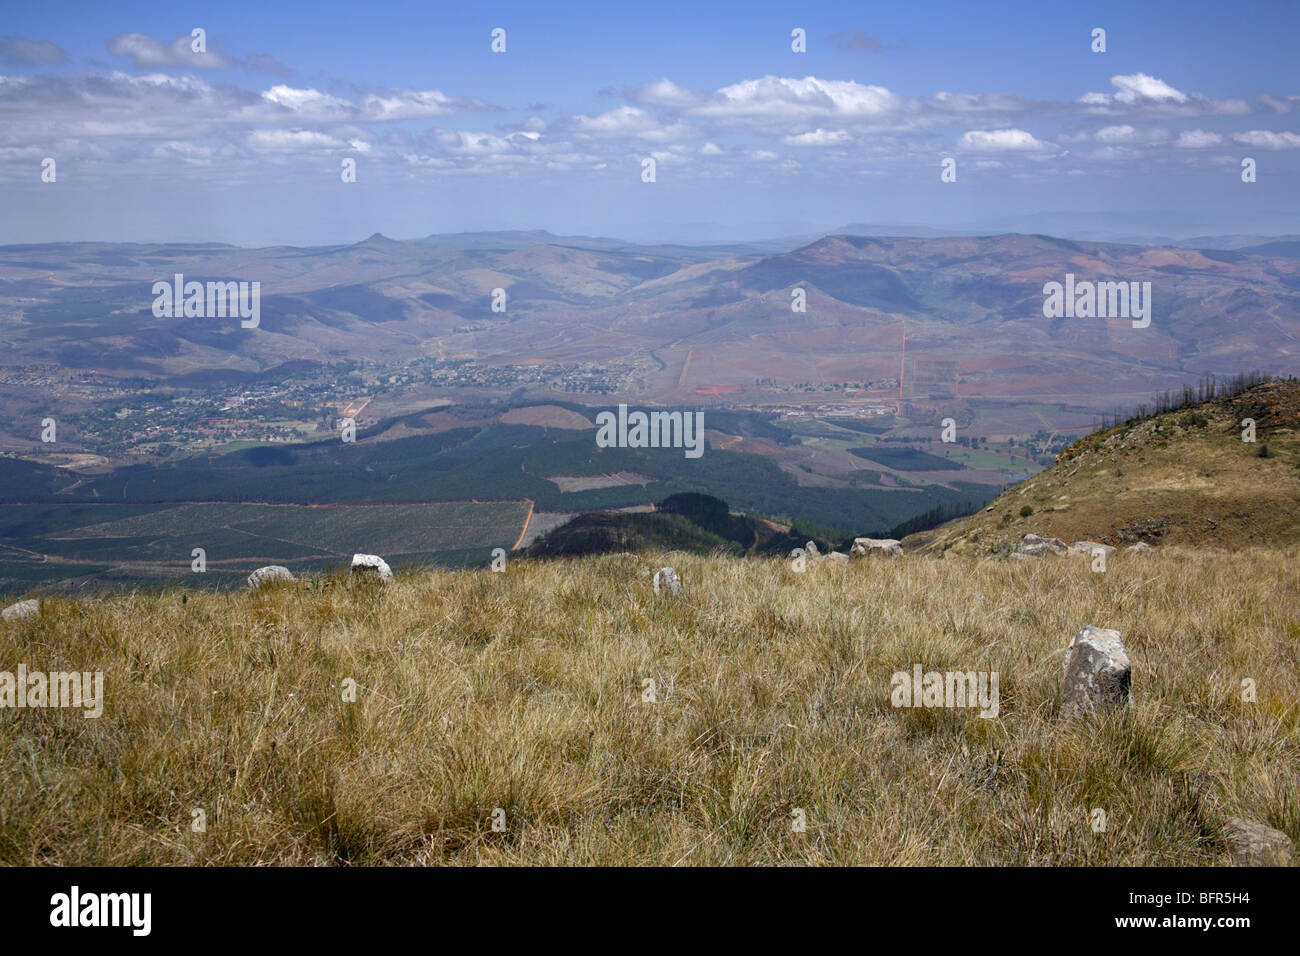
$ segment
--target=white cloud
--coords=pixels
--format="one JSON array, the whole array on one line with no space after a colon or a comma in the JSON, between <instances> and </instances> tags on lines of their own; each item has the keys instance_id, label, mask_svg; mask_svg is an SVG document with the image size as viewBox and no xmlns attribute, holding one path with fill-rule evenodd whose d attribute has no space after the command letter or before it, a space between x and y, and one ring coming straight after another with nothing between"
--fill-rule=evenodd
<instances>
[{"instance_id":1,"label":"white cloud","mask_svg":"<svg viewBox=\"0 0 1300 956\"><path fill-rule=\"evenodd\" d=\"M178 38L168 46L143 34L132 32L117 35L108 41L107 48L114 55L130 58L135 68L150 69L161 67L184 67L194 69L225 69L235 65L233 61L218 52L205 42L206 52L197 52L192 49L193 39L189 34Z\"/></svg>"},{"instance_id":2,"label":"white cloud","mask_svg":"<svg viewBox=\"0 0 1300 956\"><path fill-rule=\"evenodd\" d=\"M628 98L637 103L677 108L687 107L696 104L700 98L697 94L679 86L670 80L666 78L628 91Z\"/></svg>"},{"instance_id":3,"label":"white cloud","mask_svg":"<svg viewBox=\"0 0 1300 956\"><path fill-rule=\"evenodd\" d=\"M1223 138L1218 134L1204 130L1197 129L1181 131L1174 146L1181 149L1202 149L1220 145Z\"/></svg>"},{"instance_id":4,"label":"white cloud","mask_svg":"<svg viewBox=\"0 0 1300 956\"><path fill-rule=\"evenodd\" d=\"M1097 141L1107 143L1118 143L1133 142L1137 137L1137 131L1131 125L1118 125L1105 127L1097 131L1095 137Z\"/></svg>"},{"instance_id":5,"label":"white cloud","mask_svg":"<svg viewBox=\"0 0 1300 956\"><path fill-rule=\"evenodd\" d=\"M1277 114L1287 114L1300 107L1300 96L1290 95L1275 97L1269 94L1261 94L1258 99Z\"/></svg>"},{"instance_id":6,"label":"white cloud","mask_svg":"<svg viewBox=\"0 0 1300 956\"><path fill-rule=\"evenodd\" d=\"M825 146L842 144L850 139L849 134L844 130L826 130L819 128L813 131L783 137L783 142L789 145L804 146Z\"/></svg>"},{"instance_id":7,"label":"white cloud","mask_svg":"<svg viewBox=\"0 0 1300 956\"><path fill-rule=\"evenodd\" d=\"M1111 76L1111 83L1117 92L1111 93L1089 92L1079 97L1076 102L1088 112L1106 114L1144 112L1160 115L1194 116L1209 115L1243 115L1252 111L1243 99L1214 100L1197 93L1185 93L1162 80L1143 73Z\"/></svg>"},{"instance_id":8,"label":"white cloud","mask_svg":"<svg viewBox=\"0 0 1300 956\"><path fill-rule=\"evenodd\" d=\"M455 112L494 109L482 101L465 97L451 97L437 90L420 91L408 90L396 90L387 96L367 95L362 102L362 108L366 119L381 120L415 119L447 115Z\"/></svg>"},{"instance_id":9,"label":"white cloud","mask_svg":"<svg viewBox=\"0 0 1300 956\"><path fill-rule=\"evenodd\" d=\"M799 79L768 75L760 79L746 80L720 89L705 102L688 110L691 114L723 120L749 119L754 120L785 121L822 117L855 120L879 119L898 112L906 103L906 99L881 86L863 85L853 81L831 81L809 76Z\"/></svg>"},{"instance_id":10,"label":"white cloud","mask_svg":"<svg viewBox=\"0 0 1300 956\"><path fill-rule=\"evenodd\" d=\"M1289 149L1300 148L1300 135L1292 132L1279 132L1263 130L1252 130L1245 132L1233 134L1233 140L1244 145L1268 149Z\"/></svg>"},{"instance_id":11,"label":"white cloud","mask_svg":"<svg viewBox=\"0 0 1300 956\"><path fill-rule=\"evenodd\" d=\"M284 152L308 150L330 150L344 148L347 144L336 138L316 131L306 130L256 130L249 134L248 143L251 148L260 152Z\"/></svg>"},{"instance_id":12,"label":"white cloud","mask_svg":"<svg viewBox=\"0 0 1300 956\"><path fill-rule=\"evenodd\" d=\"M298 113L321 117L344 118L353 112L353 105L346 100L312 89L298 89L283 85L277 85L262 93L263 100Z\"/></svg>"},{"instance_id":13,"label":"white cloud","mask_svg":"<svg viewBox=\"0 0 1300 956\"><path fill-rule=\"evenodd\" d=\"M1004 129L990 131L974 130L965 132L960 139L959 148L982 151L1035 151L1047 148L1045 144L1038 140L1025 130L1017 129Z\"/></svg>"},{"instance_id":14,"label":"white cloud","mask_svg":"<svg viewBox=\"0 0 1300 956\"><path fill-rule=\"evenodd\" d=\"M1183 103L1187 101L1187 95L1161 80L1142 73L1127 75L1116 75L1111 78L1111 82L1120 91L1114 95L1114 99L1123 103L1133 103L1149 100Z\"/></svg>"},{"instance_id":15,"label":"white cloud","mask_svg":"<svg viewBox=\"0 0 1300 956\"><path fill-rule=\"evenodd\" d=\"M622 106L597 116L575 115L568 120L573 131L581 135L608 137L629 136L653 142L664 142L689 138L695 134L694 128L688 124L680 121L666 123L653 114L634 106Z\"/></svg>"}]
</instances>

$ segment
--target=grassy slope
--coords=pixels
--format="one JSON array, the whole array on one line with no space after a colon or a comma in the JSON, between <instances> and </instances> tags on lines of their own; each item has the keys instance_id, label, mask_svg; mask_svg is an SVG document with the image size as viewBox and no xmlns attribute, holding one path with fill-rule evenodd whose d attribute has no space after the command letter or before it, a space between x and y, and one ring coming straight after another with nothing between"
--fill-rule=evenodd
<instances>
[{"instance_id":1,"label":"grassy slope","mask_svg":"<svg viewBox=\"0 0 1300 956\"><path fill-rule=\"evenodd\" d=\"M74 711L0 710L0 863L117 864L539 863L1208 864L1220 861L1216 832L1235 813L1300 835L1300 667L1293 548L1210 554L1170 546L1150 555L1114 555L1105 574L1092 574L1083 558L1022 564L910 554L894 561L813 564L801 575L786 561L664 555L511 563L506 570L403 574L388 588L329 580L254 593L130 595L87 600L49 598L39 619L0 626L0 668L104 670L108 701L98 721ZM1130 716L1063 724L1056 718L1062 651L1084 623L1120 628L1134 663L1135 706ZM889 676L917 662L927 669L997 670L1001 686L1001 716L985 721L966 711L892 709ZM663 562L677 567L689 592L681 599L654 598L648 573ZM1105 834L1092 833L1088 810L1102 807L1109 818ZM342 702L339 686L348 677L360 686L357 703ZM207 810L207 833L190 832L191 809ZM1242 677L1258 681L1258 702L1240 700ZM806 811L807 832L791 832L791 809ZM643 679L657 681L658 702L642 702ZM491 832L491 812L506 810L506 832Z\"/></svg>"},{"instance_id":2,"label":"grassy slope","mask_svg":"<svg viewBox=\"0 0 1300 956\"><path fill-rule=\"evenodd\" d=\"M1008 490L978 514L908 538L905 547L980 553L1032 532L1059 537L1069 544L1084 538L1118 546L1142 539L1154 544L1212 545L1233 548L1254 544L1292 545L1300 539L1300 383L1269 383L1232 398L1210 402L1198 409L1206 424L1199 424L1189 412L1173 412L1094 433L1069 446L1051 468ZM1257 443L1242 442L1240 422L1246 416L1257 420ZM1260 445L1267 444L1274 457L1258 458ZM1026 504L1034 511L1028 518L1019 515Z\"/></svg>"}]
</instances>

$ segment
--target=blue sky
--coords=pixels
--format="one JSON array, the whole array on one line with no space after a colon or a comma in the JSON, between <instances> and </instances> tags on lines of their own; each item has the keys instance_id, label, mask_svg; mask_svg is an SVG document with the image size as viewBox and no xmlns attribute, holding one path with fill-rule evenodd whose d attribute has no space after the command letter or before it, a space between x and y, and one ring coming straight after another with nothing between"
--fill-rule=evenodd
<instances>
[{"instance_id":1,"label":"blue sky","mask_svg":"<svg viewBox=\"0 0 1300 956\"><path fill-rule=\"evenodd\" d=\"M1123 3L563 4L325 3L44 3L10 7L0 37L0 241L209 240L251 244L356 241L376 231L401 239L448 231L517 228L687 242L823 231L852 222L923 225L940 228L1163 235L1300 232L1300 74L1294 52L1300 3ZM506 30L506 53L491 52L491 30ZM1242 183L1240 162L1255 159L1257 182ZM944 158L956 162L957 182L939 181ZM1106 29L1106 53L1090 50L1095 27ZM794 28L806 32L807 53L791 51ZM195 27L206 31L206 53L190 49ZM356 161L357 182L340 181L345 159ZM55 159L56 182L40 179L45 158ZM655 160L655 182L642 182L644 160Z\"/></svg>"}]
</instances>

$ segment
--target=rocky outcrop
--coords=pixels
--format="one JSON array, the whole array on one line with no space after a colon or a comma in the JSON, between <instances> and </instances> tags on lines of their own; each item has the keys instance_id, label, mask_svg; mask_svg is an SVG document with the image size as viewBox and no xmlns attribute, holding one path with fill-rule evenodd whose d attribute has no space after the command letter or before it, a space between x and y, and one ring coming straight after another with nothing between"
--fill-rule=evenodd
<instances>
[{"instance_id":1,"label":"rocky outcrop","mask_svg":"<svg viewBox=\"0 0 1300 956\"><path fill-rule=\"evenodd\" d=\"M385 581L392 580L392 572L386 561L377 555L357 553L353 555L350 570L352 575Z\"/></svg>"},{"instance_id":2,"label":"rocky outcrop","mask_svg":"<svg viewBox=\"0 0 1300 956\"><path fill-rule=\"evenodd\" d=\"M1103 709L1126 708L1131 704L1131 666L1119 631L1085 625L1074 637L1066 652L1063 667L1061 715L1068 718Z\"/></svg>"},{"instance_id":3,"label":"rocky outcrop","mask_svg":"<svg viewBox=\"0 0 1300 956\"><path fill-rule=\"evenodd\" d=\"M897 539L878 539L863 537L859 537L854 539L850 552L851 557L860 557L879 556L886 557L897 557L902 555L901 542Z\"/></svg>"},{"instance_id":4,"label":"rocky outcrop","mask_svg":"<svg viewBox=\"0 0 1300 956\"><path fill-rule=\"evenodd\" d=\"M286 568L282 566L265 566L257 569L248 576L247 583L250 588L257 589L270 583L295 580L293 574Z\"/></svg>"},{"instance_id":5,"label":"rocky outcrop","mask_svg":"<svg viewBox=\"0 0 1300 956\"><path fill-rule=\"evenodd\" d=\"M655 594L666 593L677 595L683 593L683 587L679 577L672 567L663 567L655 573L653 581L653 590Z\"/></svg>"},{"instance_id":6,"label":"rocky outcrop","mask_svg":"<svg viewBox=\"0 0 1300 956\"><path fill-rule=\"evenodd\" d=\"M1237 865L1256 866L1281 866L1289 864L1294 848L1293 841L1286 833L1240 817L1234 817L1229 822L1224 835L1225 844L1232 863Z\"/></svg>"},{"instance_id":7,"label":"rocky outcrop","mask_svg":"<svg viewBox=\"0 0 1300 956\"><path fill-rule=\"evenodd\" d=\"M39 600L31 599L18 602L7 607L0 611L0 619L6 622L14 622L39 615L40 605Z\"/></svg>"},{"instance_id":8,"label":"rocky outcrop","mask_svg":"<svg viewBox=\"0 0 1300 956\"><path fill-rule=\"evenodd\" d=\"M1045 538L1033 533L1024 535L1015 552L1028 557L1038 557L1049 554L1060 555L1067 553L1067 548L1064 542L1057 538Z\"/></svg>"}]
</instances>

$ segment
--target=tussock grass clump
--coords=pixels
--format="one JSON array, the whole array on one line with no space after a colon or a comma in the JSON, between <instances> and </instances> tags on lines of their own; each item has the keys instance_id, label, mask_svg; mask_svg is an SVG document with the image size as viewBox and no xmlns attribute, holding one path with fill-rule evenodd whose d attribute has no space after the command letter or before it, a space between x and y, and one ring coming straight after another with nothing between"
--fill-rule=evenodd
<instances>
[{"instance_id":1,"label":"tussock grass clump","mask_svg":"<svg viewBox=\"0 0 1300 956\"><path fill-rule=\"evenodd\" d=\"M671 554L510 563L506 571L404 573L388 586L328 578L237 594L172 592L87 599L45 598L39 617L0 627L0 669L104 671L104 716L87 720L79 710L0 710L0 864L828 864L1195 865L1221 862L1218 838L1228 815L1246 816L1300 837L1300 661L1294 550L1247 550L1231 554L1169 549L1150 555L1113 555L1105 574L1070 556L1027 563L907 555L896 560L812 564L800 575L789 562ZM1084 623L1120 629L1134 666L1133 710L1064 723L1057 716L1063 651ZM982 720L974 710L891 707L890 676L919 664L926 670L998 672L999 716ZM684 596L653 596L650 574L666 563L682 574ZM1258 699L1242 701L1242 679L1253 678ZM206 833L192 831L193 810L206 811ZM1105 832L1094 832L1092 810L1105 811Z\"/></svg>"}]
</instances>

